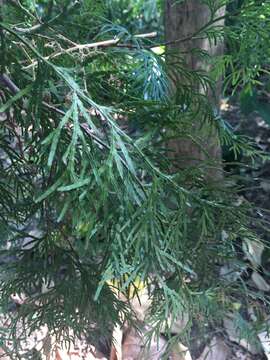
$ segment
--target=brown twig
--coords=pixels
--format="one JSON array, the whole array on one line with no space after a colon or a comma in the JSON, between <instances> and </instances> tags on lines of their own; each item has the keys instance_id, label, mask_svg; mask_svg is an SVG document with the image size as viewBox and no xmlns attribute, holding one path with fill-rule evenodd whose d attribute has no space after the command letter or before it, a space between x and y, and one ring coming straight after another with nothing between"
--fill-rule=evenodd
<instances>
[{"instance_id":1,"label":"brown twig","mask_svg":"<svg viewBox=\"0 0 270 360\"><path fill-rule=\"evenodd\" d=\"M46 57L43 58L46 60L50 60L60 56L64 54L69 54L77 51L92 49L102 48L112 46L131 47L129 46L133 46L129 44L119 44L119 43L121 39L120 38L117 38L113 39L102 41L86 44L79 44L69 48L50 55ZM157 36L157 32L152 32L150 33L140 34L133 36L136 38L152 38ZM36 65L38 61L34 61L33 63L25 67L24 68L24 69L28 69Z\"/></svg>"},{"instance_id":2,"label":"brown twig","mask_svg":"<svg viewBox=\"0 0 270 360\"><path fill-rule=\"evenodd\" d=\"M27 15L33 18L34 19L36 19L36 17L26 8L21 4L19 0L9 0L9 3L15 7L20 9L21 10Z\"/></svg>"},{"instance_id":3,"label":"brown twig","mask_svg":"<svg viewBox=\"0 0 270 360\"><path fill-rule=\"evenodd\" d=\"M23 146L20 134L19 135L18 130L15 123L11 120L9 118L9 114L7 114L7 127L12 131L15 136L17 140L20 153L20 154L22 158L24 157ZM3 74L4 75L0 75L0 83L4 84L5 86L9 88L13 95L19 92L20 91L18 87L11 81L7 75Z\"/></svg>"},{"instance_id":4,"label":"brown twig","mask_svg":"<svg viewBox=\"0 0 270 360\"><path fill-rule=\"evenodd\" d=\"M41 22L29 28L26 28L14 27L14 30L23 34L33 34L41 30L42 28L47 27L51 25L64 15L69 12L76 6L78 5L78 1L75 1L75 2L67 7L65 7L63 11L58 14L47 22L43 23ZM21 8L23 7L21 5L16 3L17 2L13 0L13 5L16 5Z\"/></svg>"},{"instance_id":5,"label":"brown twig","mask_svg":"<svg viewBox=\"0 0 270 360\"><path fill-rule=\"evenodd\" d=\"M0 81L4 86L8 88L13 95L16 95L20 90L14 82L5 74L1 74L0 77ZM85 133L89 136L93 138L98 144L108 149L109 149L109 146L105 143L97 136L92 132L87 123L81 123L80 126ZM58 115L65 116L65 112L62 110L50 104L45 101L42 101L42 105L48 110L57 113Z\"/></svg>"},{"instance_id":6,"label":"brown twig","mask_svg":"<svg viewBox=\"0 0 270 360\"><path fill-rule=\"evenodd\" d=\"M155 47L163 46L167 46L185 42L193 40L201 33L204 31L210 26L220 21L239 16L239 14L243 11L251 8L255 5L252 4L239 9L238 9L232 13L229 13L229 12L224 15L215 18L211 18L208 22L199 29L193 33L188 35L185 37L165 42L155 45Z\"/></svg>"},{"instance_id":7,"label":"brown twig","mask_svg":"<svg viewBox=\"0 0 270 360\"><path fill-rule=\"evenodd\" d=\"M0 74L0 83L1 83L11 91L13 95L17 94L20 90L9 77L5 74Z\"/></svg>"}]
</instances>

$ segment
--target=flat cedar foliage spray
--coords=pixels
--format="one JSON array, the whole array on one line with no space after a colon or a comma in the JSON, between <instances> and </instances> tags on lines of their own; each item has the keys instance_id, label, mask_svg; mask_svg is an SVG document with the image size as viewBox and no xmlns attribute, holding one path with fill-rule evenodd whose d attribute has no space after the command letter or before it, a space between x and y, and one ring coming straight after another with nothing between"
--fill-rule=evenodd
<instances>
[{"instance_id":1,"label":"flat cedar foliage spray","mask_svg":"<svg viewBox=\"0 0 270 360\"><path fill-rule=\"evenodd\" d=\"M0 221L1 310L6 311L14 293L27 298L16 312L6 312L13 324L2 336L15 339L14 352L20 343L16 330L19 323L23 327L22 337L46 324L50 332L62 340L85 335L90 343L95 344L101 336L109 335L115 324L135 323L127 301L122 301L117 292L137 294L142 284L148 289L151 302L147 320L152 329L150 336L162 330L169 335L171 322L186 313L190 319L181 337L187 339L194 323L205 333L218 326L226 313L235 309L232 304L243 303L243 308L258 298L268 304L268 298L244 285L240 278L220 276L220 267L229 262L234 264L236 273L241 269L241 262L237 257L239 240L260 241L250 226L251 221L259 223L252 205L239 198L237 184L225 175L223 180L208 179L206 170L215 164L210 159L196 167L172 170L166 144L170 136L192 139L190 123L195 118L207 129L217 132L221 143L237 154L241 152L252 158L265 156L248 139L235 135L210 104L206 94L194 90L197 83L205 89L211 89L218 78L223 77L225 89L235 91L240 88L250 92L261 74L267 72L269 58L270 6L268 1L203 1L211 10L210 22L193 36L207 38L213 42L223 39L230 51L216 59L200 49L191 49L212 66L211 72L192 71L176 56L173 64L166 62L167 54L162 31L162 3L157 1L91 0L80 1L48 0L1 0L0 21ZM185 83L176 100L173 92L170 66L182 73ZM220 7L229 4L230 8L225 15L225 26L216 26L215 14ZM252 335L252 328L248 325L241 330Z\"/></svg>"}]
</instances>

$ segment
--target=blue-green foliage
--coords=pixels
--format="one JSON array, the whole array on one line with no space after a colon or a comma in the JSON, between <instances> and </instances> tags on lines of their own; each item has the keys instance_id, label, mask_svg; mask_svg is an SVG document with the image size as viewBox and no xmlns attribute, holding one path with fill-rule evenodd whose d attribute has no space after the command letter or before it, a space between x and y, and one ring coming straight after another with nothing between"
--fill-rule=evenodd
<instances>
[{"instance_id":1,"label":"blue-green foliage","mask_svg":"<svg viewBox=\"0 0 270 360\"><path fill-rule=\"evenodd\" d=\"M217 270L220 265L236 256L235 241L238 237L255 238L250 226L250 204L237 202L237 189L231 182L210 180L206 173L219 164L209 158L197 166L173 171L165 144L171 136L190 139L203 148L204 142L193 133L193 121L200 121L211 134L219 132L220 140L236 152L241 149L251 156L264 156L242 138L234 136L216 115L207 97L195 88L212 88L216 78L206 73L186 68L183 58L176 58L172 68L168 68L165 55L152 48L161 46L159 37L152 39L135 36L159 28L161 7L156 1L100 1L66 2L60 1L26 1L5 3L0 24L2 50L0 112L5 118L0 123L0 203L1 257L15 256L1 270L1 301L4 305L14 293L25 293L29 296L18 315L32 331L46 323L51 331L63 339L72 328L76 337L84 333L92 344L103 334L107 335L115 323L131 319L128 305L119 300L109 283L117 280L121 291L126 291L138 278L149 284L150 295L153 301L150 311L154 331L158 331L171 314L175 320L184 309L190 313L190 321L200 318L208 326L220 319L230 306L232 296L230 284L221 279ZM235 54L229 54L216 63L216 77L230 69L228 79L235 87L255 79L262 66L264 53L259 51L260 68L253 72L255 57L250 52L250 46L264 46L268 40L255 38L255 28L264 34L269 23L262 18L261 8L252 2L240 15L241 27L213 30L214 17L200 35L216 40L228 35L241 49ZM177 71L182 73L182 82L177 85L175 102L170 80ZM233 291L249 303L248 291L236 281ZM109 46L90 44L105 40L117 40ZM10 330L16 334L16 320ZM201 56L210 59L208 54L201 52ZM235 36L242 38L240 45Z\"/></svg>"}]
</instances>

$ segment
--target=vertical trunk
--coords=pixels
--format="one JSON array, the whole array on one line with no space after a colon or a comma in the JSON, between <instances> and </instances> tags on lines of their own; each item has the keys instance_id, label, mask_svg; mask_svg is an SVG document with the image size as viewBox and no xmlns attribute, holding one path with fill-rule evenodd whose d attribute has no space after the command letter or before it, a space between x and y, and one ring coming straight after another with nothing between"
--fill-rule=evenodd
<instances>
[{"instance_id":1,"label":"vertical trunk","mask_svg":"<svg viewBox=\"0 0 270 360\"><path fill-rule=\"evenodd\" d=\"M185 62L187 67L193 70L210 70L210 66L199 59L195 52L190 51L195 48L206 50L212 56L221 55L223 51L223 43L218 43L212 47L207 39L194 39L196 36L192 39L184 41L179 41L179 39L184 39L195 33L208 23L211 15L209 8L198 0L186 0L182 1L170 0L166 0L165 9L165 28L166 42L169 43L168 50L174 50L174 54L185 54ZM173 139L168 142L168 147L170 151L172 159L178 168L190 166L195 166L205 160L213 160L216 164L217 168L210 168L206 171L211 178L218 179L222 176L221 165L221 150L216 131L207 131L207 129L201 127L197 120L194 119L192 126L196 135L200 137L202 147L188 139ZM208 93L209 99L214 107L218 107L219 100L221 93L221 81L216 82L215 94ZM225 12L224 6L216 12L215 17L221 17ZM181 77L176 74L177 80L181 87ZM222 20L214 24L217 25L223 25ZM203 91L201 88L195 90Z\"/></svg>"}]
</instances>

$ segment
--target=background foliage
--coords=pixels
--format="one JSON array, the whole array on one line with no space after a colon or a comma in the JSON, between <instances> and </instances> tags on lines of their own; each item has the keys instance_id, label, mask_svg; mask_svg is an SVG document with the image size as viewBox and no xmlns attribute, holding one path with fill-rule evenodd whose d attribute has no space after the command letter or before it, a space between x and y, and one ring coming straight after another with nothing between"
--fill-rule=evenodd
<instances>
[{"instance_id":1,"label":"background foliage","mask_svg":"<svg viewBox=\"0 0 270 360\"><path fill-rule=\"evenodd\" d=\"M191 119L208 124L209 137L216 128L222 141L236 157L241 151L252 159L265 156L261 150L254 148L251 141L234 133L212 108L206 96L194 90L196 83L209 89L220 76L224 77L225 91L233 92L240 88L243 102L261 86L261 76L268 76L269 28L269 2L242 0L226 14L227 24L225 28L215 27L215 12L225 1L205 1L213 11L209 24L193 36L204 36L214 42L224 37L229 51L222 57L213 59L205 52L198 51L198 56L215 64L212 74L187 69L182 57L176 58L173 69L168 69L165 59L163 33L159 32L156 38L136 37L139 33L162 29L162 2L150 1L42 1L5 1L1 11L1 35L0 145L1 152L0 199L1 253L1 301L3 309L7 307L13 293L26 294L27 300L12 317L14 335L18 319L22 320L27 334L44 324L60 338L70 337L70 328L76 337L84 333L92 344L102 335L109 336L115 322L134 321L128 305L120 300L115 289L125 293L131 285L136 288L136 278L147 285L152 303L149 315L154 332L164 331L170 334L169 313L174 321L186 311L189 315L186 337L195 322L205 332L211 331L232 308L232 303L252 304L256 298L268 304L268 297L246 287L240 277L220 276L220 266L228 262L233 263L236 275L245 267L239 257L239 244L242 240L261 241L250 226L251 220L259 225L251 204L239 200L237 186L226 176L222 182L209 179L205 174L215 163L210 159L196 167L172 172L170 159L165 144L169 136L187 138L203 146L201 139L193 137ZM179 97L173 99L170 75L174 71L183 72L183 83L177 84ZM86 46L90 43L118 38L117 42L108 46Z\"/></svg>"}]
</instances>

